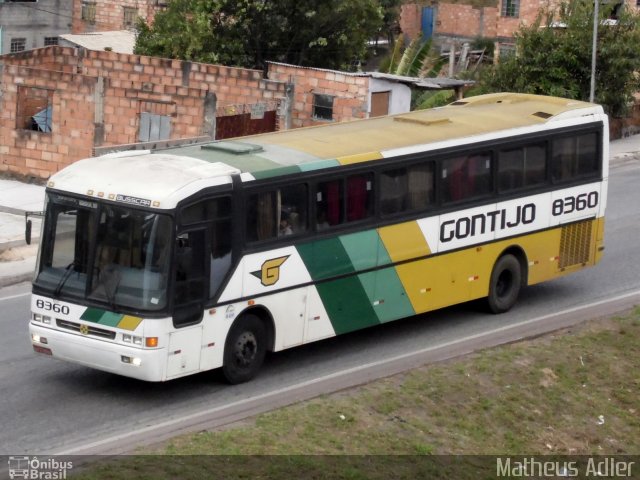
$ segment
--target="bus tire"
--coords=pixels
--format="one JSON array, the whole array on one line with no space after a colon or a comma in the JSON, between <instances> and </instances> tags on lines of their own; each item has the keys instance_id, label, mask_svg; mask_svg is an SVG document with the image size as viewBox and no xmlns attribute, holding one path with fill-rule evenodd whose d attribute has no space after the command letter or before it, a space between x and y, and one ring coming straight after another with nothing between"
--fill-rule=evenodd
<instances>
[{"instance_id":1,"label":"bus tire","mask_svg":"<svg viewBox=\"0 0 640 480\"><path fill-rule=\"evenodd\" d=\"M229 331L225 344L222 371L227 381L232 384L237 384L249 381L256 376L264 360L266 352L266 331L264 323L256 316L252 314L244 314L236 320Z\"/></svg>"},{"instance_id":2,"label":"bus tire","mask_svg":"<svg viewBox=\"0 0 640 480\"><path fill-rule=\"evenodd\" d=\"M491 312L496 314L503 313L511 309L516 302L520 291L522 280L522 271L520 263L514 255L506 254L497 259L491 274L489 289L489 293L487 299L488 306Z\"/></svg>"}]
</instances>

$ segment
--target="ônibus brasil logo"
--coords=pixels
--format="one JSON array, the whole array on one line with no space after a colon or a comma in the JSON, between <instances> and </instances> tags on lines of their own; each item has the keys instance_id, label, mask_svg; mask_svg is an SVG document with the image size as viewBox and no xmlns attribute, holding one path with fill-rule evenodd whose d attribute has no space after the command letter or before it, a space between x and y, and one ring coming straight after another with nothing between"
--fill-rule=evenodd
<instances>
[{"instance_id":1,"label":"\u00f4nibus brasil logo","mask_svg":"<svg viewBox=\"0 0 640 480\"><path fill-rule=\"evenodd\" d=\"M61 461L54 458L49 458L41 460L36 457L22 456L10 456L8 460L9 474L9 479L57 480L67 479L67 471L73 468L72 462L68 461Z\"/></svg>"}]
</instances>

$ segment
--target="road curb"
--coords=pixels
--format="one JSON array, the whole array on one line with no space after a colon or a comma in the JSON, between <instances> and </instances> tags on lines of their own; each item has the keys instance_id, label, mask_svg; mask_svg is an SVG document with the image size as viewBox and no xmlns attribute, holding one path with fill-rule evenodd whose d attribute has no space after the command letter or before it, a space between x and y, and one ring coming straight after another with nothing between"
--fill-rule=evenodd
<instances>
[{"instance_id":1,"label":"road curb","mask_svg":"<svg viewBox=\"0 0 640 480\"><path fill-rule=\"evenodd\" d=\"M0 276L0 288L2 288L13 285L25 282L31 282L33 275L33 271L21 273L5 276Z\"/></svg>"}]
</instances>

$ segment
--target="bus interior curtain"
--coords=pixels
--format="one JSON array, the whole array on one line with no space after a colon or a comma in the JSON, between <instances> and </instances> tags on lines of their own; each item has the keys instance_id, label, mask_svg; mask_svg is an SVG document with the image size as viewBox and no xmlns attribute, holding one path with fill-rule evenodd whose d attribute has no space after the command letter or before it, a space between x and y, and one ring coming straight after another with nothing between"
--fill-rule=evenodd
<instances>
[{"instance_id":1,"label":"bus interior curtain","mask_svg":"<svg viewBox=\"0 0 640 480\"><path fill-rule=\"evenodd\" d=\"M409 209L416 209L426 206L429 202L430 197L432 192L433 178L431 171L425 166L417 166L409 170L408 177Z\"/></svg>"},{"instance_id":2,"label":"bus interior curtain","mask_svg":"<svg viewBox=\"0 0 640 480\"><path fill-rule=\"evenodd\" d=\"M330 225L335 225L340 223L341 218L340 211L341 207L340 194L340 181L332 181L326 183L327 211L327 220Z\"/></svg>"},{"instance_id":3,"label":"bus interior curtain","mask_svg":"<svg viewBox=\"0 0 640 480\"><path fill-rule=\"evenodd\" d=\"M366 208L367 192L366 188L367 184L365 176L361 175L349 177L347 181L347 221L354 221L364 218L366 213Z\"/></svg>"}]
</instances>

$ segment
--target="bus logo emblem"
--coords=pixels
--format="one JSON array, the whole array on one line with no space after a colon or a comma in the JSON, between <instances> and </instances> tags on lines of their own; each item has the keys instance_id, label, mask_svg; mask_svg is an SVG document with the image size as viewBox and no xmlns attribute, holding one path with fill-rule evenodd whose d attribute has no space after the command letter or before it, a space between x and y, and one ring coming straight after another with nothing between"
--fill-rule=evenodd
<instances>
[{"instance_id":1,"label":"bus logo emblem","mask_svg":"<svg viewBox=\"0 0 640 480\"><path fill-rule=\"evenodd\" d=\"M84 324L82 324L79 329L80 333L84 335L88 335L89 331L89 326Z\"/></svg>"},{"instance_id":2,"label":"bus logo emblem","mask_svg":"<svg viewBox=\"0 0 640 480\"><path fill-rule=\"evenodd\" d=\"M280 275L280 267L289 257L289 255L281 257L268 260L263 263L261 267L261 270L252 272L250 273L256 277L256 278L260 279L263 286L269 286L273 285L278 282Z\"/></svg>"}]
</instances>

